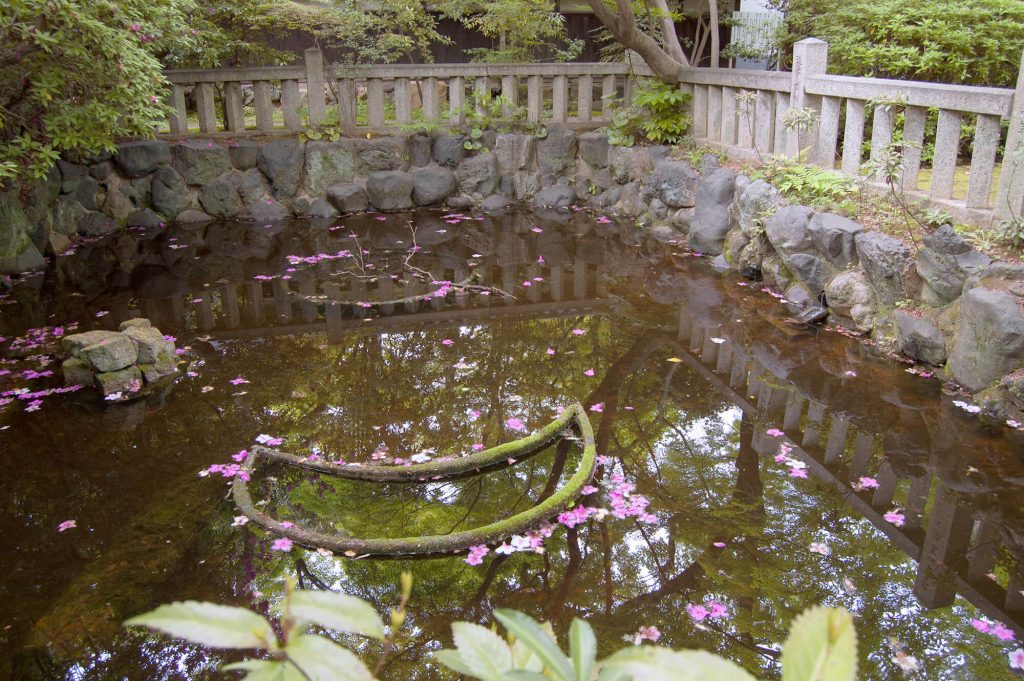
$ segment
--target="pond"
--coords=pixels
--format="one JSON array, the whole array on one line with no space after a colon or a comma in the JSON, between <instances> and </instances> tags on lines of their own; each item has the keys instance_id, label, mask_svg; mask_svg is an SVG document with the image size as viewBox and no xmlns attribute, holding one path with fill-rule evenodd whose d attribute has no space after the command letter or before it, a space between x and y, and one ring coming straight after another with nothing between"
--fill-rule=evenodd
<instances>
[{"instance_id":1,"label":"pond","mask_svg":"<svg viewBox=\"0 0 1024 681\"><path fill-rule=\"evenodd\" d=\"M492 608L513 607L550 622L563 635L574 616L592 623L603 655L627 645L642 627L657 627L662 645L714 650L766 678L779 677L778 652L792 618L811 605L844 606L856 615L862 678L1011 678L1007 657L1024 631L1021 433L980 421L923 368L904 365L839 329L810 329L792 324L786 303L754 282L718 273L680 245L659 243L634 227L584 213L490 217L426 213L350 216L334 225L301 221L272 226L228 222L127 233L79 246L40 276L16 282L0 301L0 346L7 354L1 378L0 581L0 676L21 679L206 679L225 658L214 651L122 628L124 619L173 600L207 600L268 610L290 576L308 588L329 588L368 599L382 612L397 603L402 570L415 576L406 640L382 673L388 679L446 678L427 653L449 645L452 620L489 623ZM238 521L227 478L205 471L269 436L295 454L369 465L384 457L436 459L506 442L552 422L561 407L578 401L589 410L601 464L583 511L547 523L522 550L393 559L272 550L274 536ZM450 533L489 524L530 508L563 485L580 464L580 443L569 440L482 474L425 484L357 482L285 467L259 469L250 487L261 508L298 525L377 538ZM113 329L132 316L146 316L181 347L182 376L169 388L134 402L107 404L88 391L45 394L62 383L47 341L71 330ZM437 282L471 280L473 289L455 290ZM35 410L22 393L40 393Z\"/></svg>"}]
</instances>

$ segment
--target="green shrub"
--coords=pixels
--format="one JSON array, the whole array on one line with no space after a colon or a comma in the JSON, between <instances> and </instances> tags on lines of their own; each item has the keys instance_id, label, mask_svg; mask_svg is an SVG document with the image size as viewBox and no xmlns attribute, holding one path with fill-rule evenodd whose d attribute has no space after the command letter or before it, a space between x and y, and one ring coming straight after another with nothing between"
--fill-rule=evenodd
<instances>
[{"instance_id":1,"label":"green shrub","mask_svg":"<svg viewBox=\"0 0 1024 681\"><path fill-rule=\"evenodd\" d=\"M641 79L638 83L631 104L627 107L614 110L609 128L609 142L621 146L632 146L638 142L648 141L653 143L674 145L682 142L691 124L688 112L691 96L679 88L656 79Z\"/></svg>"}]
</instances>

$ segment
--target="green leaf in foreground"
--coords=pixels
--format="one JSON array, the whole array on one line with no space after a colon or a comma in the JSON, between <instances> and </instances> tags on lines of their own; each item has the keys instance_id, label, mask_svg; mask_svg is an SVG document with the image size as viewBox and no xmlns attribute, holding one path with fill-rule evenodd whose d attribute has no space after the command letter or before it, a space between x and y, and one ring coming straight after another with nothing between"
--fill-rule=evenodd
<instances>
[{"instance_id":1,"label":"green leaf in foreground","mask_svg":"<svg viewBox=\"0 0 1024 681\"><path fill-rule=\"evenodd\" d=\"M268 622L261 616L247 609L197 601L186 601L163 605L152 611L127 620L125 625L142 626L212 648L245 649L255 648L266 649L276 645L275 635Z\"/></svg>"},{"instance_id":2,"label":"green leaf in foreground","mask_svg":"<svg viewBox=\"0 0 1024 681\"><path fill-rule=\"evenodd\" d=\"M493 612L500 623L512 634L519 639L534 652L554 678L560 681L572 681L574 676L570 662L559 648L555 640L534 620L527 615L517 611L508 609L498 609Z\"/></svg>"},{"instance_id":3,"label":"green leaf in foreground","mask_svg":"<svg viewBox=\"0 0 1024 681\"><path fill-rule=\"evenodd\" d=\"M757 681L754 677L736 664L705 651L690 650L676 651L665 648L650 646L635 646L624 649L613 655L601 664L602 676L608 672L616 672L625 673L630 678L646 681Z\"/></svg>"},{"instance_id":4,"label":"green leaf in foreground","mask_svg":"<svg viewBox=\"0 0 1024 681\"><path fill-rule=\"evenodd\" d=\"M325 628L340 632L357 634L381 640L385 638L384 624L379 615L369 603L356 597L327 591L296 590L291 593L288 608L291 615L297 619L314 623Z\"/></svg>"},{"instance_id":5,"label":"green leaf in foreground","mask_svg":"<svg viewBox=\"0 0 1024 681\"><path fill-rule=\"evenodd\" d=\"M301 669L309 681L373 681L373 675L360 658L348 650L325 638L313 635L303 635L291 640L285 650L289 659Z\"/></svg>"},{"instance_id":6,"label":"green leaf in foreground","mask_svg":"<svg viewBox=\"0 0 1024 681\"><path fill-rule=\"evenodd\" d=\"M792 626L782 654L783 681L855 681L857 668L857 646L855 630L851 615L845 609L815 607L805 611L798 616Z\"/></svg>"},{"instance_id":7,"label":"green leaf in foreground","mask_svg":"<svg viewBox=\"0 0 1024 681\"><path fill-rule=\"evenodd\" d=\"M512 658L510 649L503 639L492 631L482 626L466 622L454 622L452 626L453 636L460 658L473 671L474 675L487 681L500 680L505 672L511 671L512 665Z\"/></svg>"}]
</instances>

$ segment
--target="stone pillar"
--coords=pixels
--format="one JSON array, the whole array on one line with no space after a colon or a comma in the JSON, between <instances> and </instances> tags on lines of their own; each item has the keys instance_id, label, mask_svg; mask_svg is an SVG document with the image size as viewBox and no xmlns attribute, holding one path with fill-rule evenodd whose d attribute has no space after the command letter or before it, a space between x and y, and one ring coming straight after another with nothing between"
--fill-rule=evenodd
<instances>
[{"instance_id":1,"label":"stone pillar","mask_svg":"<svg viewBox=\"0 0 1024 681\"><path fill-rule=\"evenodd\" d=\"M807 38L794 44L790 97L789 105L791 109L798 109L807 107L819 109L820 105L819 98L806 94L806 84L809 76L826 74L828 47L827 43L815 38ZM799 145L801 138L806 146L816 138L816 130L806 131L798 137L796 130L787 131L784 154L795 159L800 153ZM812 150L807 158L812 159L816 156Z\"/></svg>"},{"instance_id":2,"label":"stone pillar","mask_svg":"<svg viewBox=\"0 0 1024 681\"><path fill-rule=\"evenodd\" d=\"M1013 99L1009 129L995 207L997 219L1007 219L1013 216L1024 216L1024 54L1023 52Z\"/></svg>"},{"instance_id":3,"label":"stone pillar","mask_svg":"<svg viewBox=\"0 0 1024 681\"><path fill-rule=\"evenodd\" d=\"M310 127L317 127L324 123L326 116L326 104L324 92L325 80L323 58L319 49L313 47L305 50L304 57L306 74L309 122Z\"/></svg>"}]
</instances>

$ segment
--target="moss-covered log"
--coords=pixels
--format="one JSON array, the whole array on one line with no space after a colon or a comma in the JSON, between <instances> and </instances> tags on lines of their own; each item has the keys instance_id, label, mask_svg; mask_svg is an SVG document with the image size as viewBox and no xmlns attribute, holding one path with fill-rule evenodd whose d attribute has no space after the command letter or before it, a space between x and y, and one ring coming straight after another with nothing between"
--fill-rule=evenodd
<instances>
[{"instance_id":1,"label":"moss-covered log","mask_svg":"<svg viewBox=\"0 0 1024 681\"><path fill-rule=\"evenodd\" d=\"M361 539L343 535L321 533L281 522L256 508L250 495L247 482L237 477L233 483L233 497L240 511L256 524L307 548L325 548L337 553L353 555L419 555L463 551L474 545L489 544L526 531L570 507L593 476L597 458L592 427L583 406L577 403L566 409L558 419L530 436L460 459L432 462L405 467L376 467L342 466L307 460L264 448L254 449L244 468L252 474L261 458L268 457L328 474L374 481L430 481L464 474L470 470L486 468L509 458L521 458L537 451L557 438L562 431L574 424L578 428L583 444L583 450L578 467L565 486L530 509L501 521L466 531L440 535L385 539ZM401 477L360 477L347 475L355 470L361 473L374 469L401 474Z\"/></svg>"}]
</instances>

